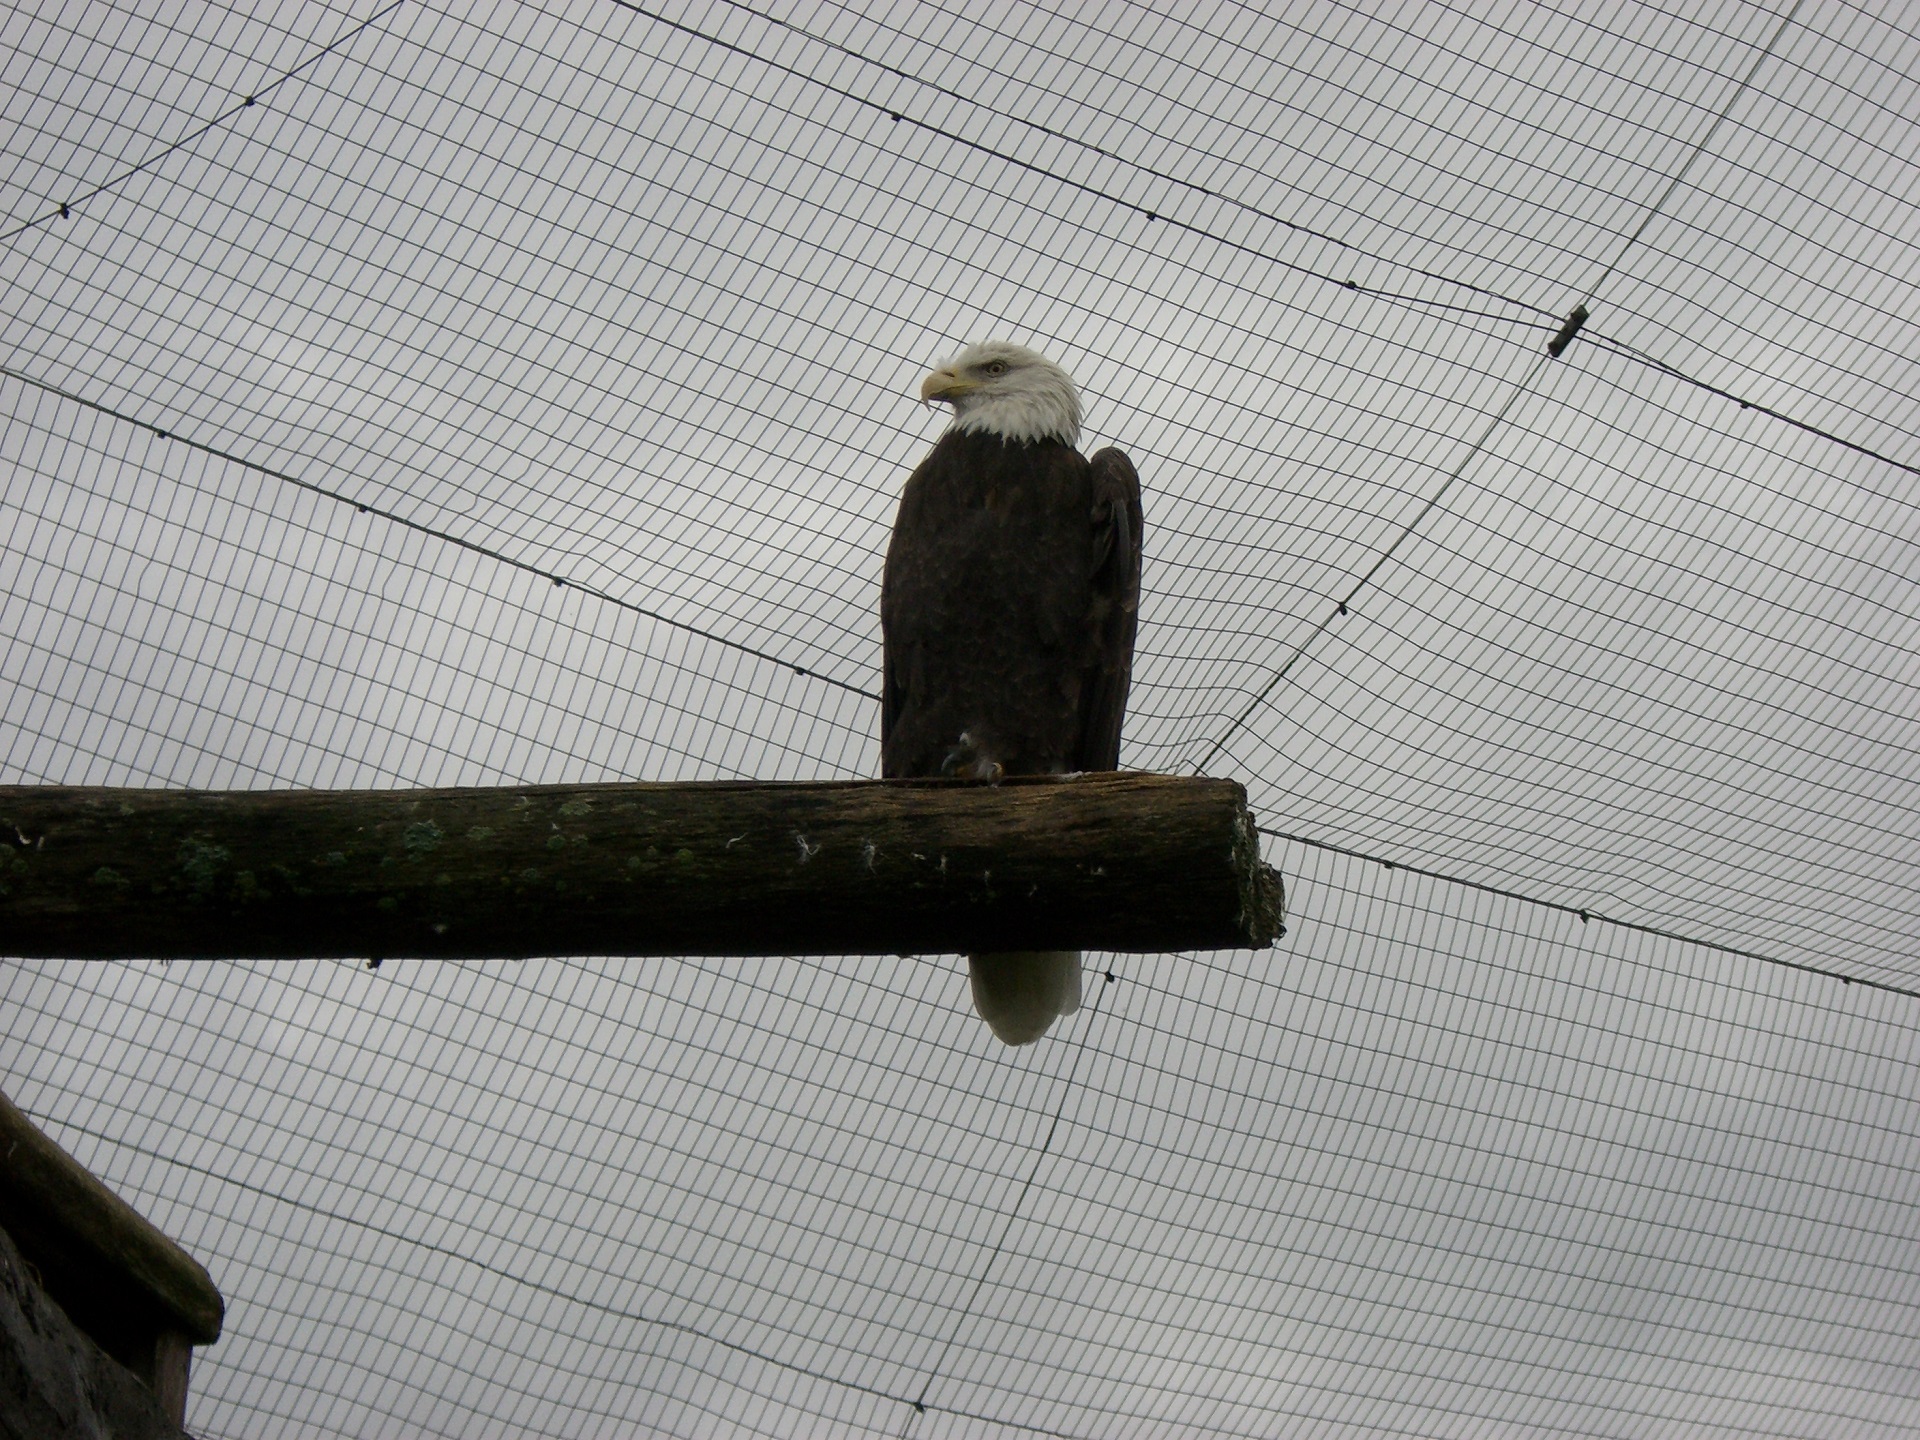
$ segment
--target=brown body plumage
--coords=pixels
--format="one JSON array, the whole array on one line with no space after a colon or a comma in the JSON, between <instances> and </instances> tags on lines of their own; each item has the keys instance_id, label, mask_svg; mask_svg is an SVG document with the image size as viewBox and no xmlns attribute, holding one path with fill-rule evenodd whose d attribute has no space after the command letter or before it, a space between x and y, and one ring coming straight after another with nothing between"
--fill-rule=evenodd
<instances>
[{"instance_id":1,"label":"brown body plumage","mask_svg":"<svg viewBox=\"0 0 1920 1440\"><path fill-rule=\"evenodd\" d=\"M989 433L953 433L945 436L907 482L889 549L882 601L885 660L881 765L886 776L933 775L952 768L963 737L1008 775L1116 769L1135 627L1139 576L1140 501L1134 468L1118 450L1104 449L1090 461L1060 442L1011 443Z\"/></svg>"}]
</instances>

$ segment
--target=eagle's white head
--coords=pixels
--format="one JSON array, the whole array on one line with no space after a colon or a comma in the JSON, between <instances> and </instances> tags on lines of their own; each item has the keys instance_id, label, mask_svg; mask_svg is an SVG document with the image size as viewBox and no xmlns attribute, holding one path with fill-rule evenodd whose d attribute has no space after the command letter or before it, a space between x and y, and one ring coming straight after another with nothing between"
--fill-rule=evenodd
<instances>
[{"instance_id":1,"label":"eagle's white head","mask_svg":"<svg viewBox=\"0 0 1920 1440\"><path fill-rule=\"evenodd\" d=\"M1072 446L1078 442L1082 409L1075 384L1063 370L1032 350L1004 341L988 341L967 347L927 376L920 389L923 401L945 401L954 407L953 431L990 433L1009 441L1030 443L1050 439Z\"/></svg>"}]
</instances>

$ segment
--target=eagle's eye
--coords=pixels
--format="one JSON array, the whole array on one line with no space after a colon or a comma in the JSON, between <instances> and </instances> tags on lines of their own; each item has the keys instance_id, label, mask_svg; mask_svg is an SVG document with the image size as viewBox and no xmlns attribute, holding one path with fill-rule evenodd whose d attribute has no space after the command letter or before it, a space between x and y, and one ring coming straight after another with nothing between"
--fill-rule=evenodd
<instances>
[{"instance_id":1,"label":"eagle's eye","mask_svg":"<svg viewBox=\"0 0 1920 1440\"><path fill-rule=\"evenodd\" d=\"M1006 361L996 360L986 364L983 368L985 374L992 376L998 376L1004 374L1008 367Z\"/></svg>"}]
</instances>

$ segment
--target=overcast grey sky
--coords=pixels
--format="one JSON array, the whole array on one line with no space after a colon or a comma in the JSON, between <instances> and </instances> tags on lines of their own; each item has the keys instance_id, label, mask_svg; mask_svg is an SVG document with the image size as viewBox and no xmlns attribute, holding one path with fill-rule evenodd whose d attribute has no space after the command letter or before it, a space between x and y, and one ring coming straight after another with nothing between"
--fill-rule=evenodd
<instances>
[{"instance_id":1,"label":"overcast grey sky","mask_svg":"<svg viewBox=\"0 0 1920 1440\"><path fill-rule=\"evenodd\" d=\"M1146 487L1145 596L1124 763L1243 780L1294 898L1290 934L1273 953L1095 957L1089 1006L1036 1048L1004 1051L972 1017L958 960L5 967L0 1085L208 1264L230 1300L227 1337L197 1363L190 1427L210 1436L1815 1435L1920 1433L1920 996L1920 974L1920 505L1919 12L1908 6L1193 6L399 5L19 9L1 19L0 783L367 786L875 774L879 567L899 485L942 424L912 399L925 366L974 338L1017 338L1066 365L1087 393L1090 443L1124 446ZM1543 347L1579 303L1592 320L1559 360Z\"/></svg>"}]
</instances>

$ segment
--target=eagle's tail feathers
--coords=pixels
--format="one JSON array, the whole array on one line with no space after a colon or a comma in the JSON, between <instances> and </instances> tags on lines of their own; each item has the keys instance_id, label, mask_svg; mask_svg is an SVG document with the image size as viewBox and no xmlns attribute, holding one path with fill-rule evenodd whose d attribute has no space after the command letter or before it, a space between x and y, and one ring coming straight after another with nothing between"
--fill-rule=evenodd
<instances>
[{"instance_id":1,"label":"eagle's tail feathers","mask_svg":"<svg viewBox=\"0 0 1920 1440\"><path fill-rule=\"evenodd\" d=\"M1027 951L968 955L972 996L976 1010L1002 1042L1013 1047L1030 1043L1044 1035L1056 1018L1075 1012L1081 1003L1081 954L1076 951Z\"/></svg>"}]
</instances>

